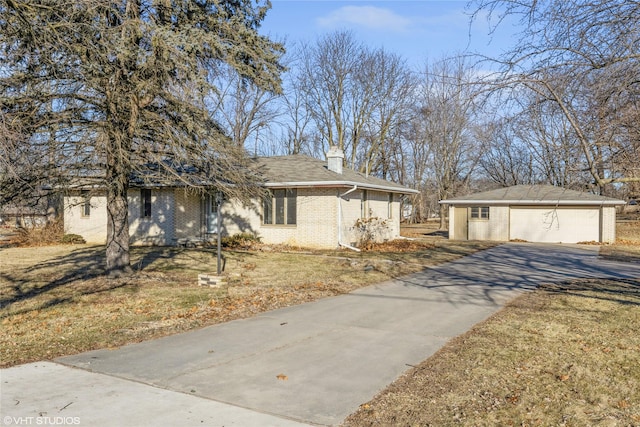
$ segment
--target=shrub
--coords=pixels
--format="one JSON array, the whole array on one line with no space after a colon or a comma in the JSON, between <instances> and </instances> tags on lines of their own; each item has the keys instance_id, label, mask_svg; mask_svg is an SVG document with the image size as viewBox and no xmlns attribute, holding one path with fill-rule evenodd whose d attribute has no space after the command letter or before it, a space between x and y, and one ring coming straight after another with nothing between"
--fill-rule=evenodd
<instances>
[{"instance_id":1,"label":"shrub","mask_svg":"<svg viewBox=\"0 0 640 427\"><path fill-rule=\"evenodd\" d=\"M66 244L82 244L86 243L86 242L83 237L77 234L66 234L61 238L61 243Z\"/></svg>"},{"instance_id":2,"label":"shrub","mask_svg":"<svg viewBox=\"0 0 640 427\"><path fill-rule=\"evenodd\" d=\"M361 218L357 220L354 225L354 229L356 234L356 246L361 249L368 250L372 248L377 243L384 240L384 236L388 233L388 224L386 220L375 217L369 218Z\"/></svg>"},{"instance_id":3,"label":"shrub","mask_svg":"<svg viewBox=\"0 0 640 427\"><path fill-rule=\"evenodd\" d=\"M16 243L21 246L34 246L55 244L60 243L63 235L64 226L62 220L58 220L54 221L48 222L43 226L32 226L21 228L17 230L18 236L15 240Z\"/></svg>"},{"instance_id":4,"label":"shrub","mask_svg":"<svg viewBox=\"0 0 640 427\"><path fill-rule=\"evenodd\" d=\"M261 243L260 242L260 238L254 234L244 232L246 233L239 233L234 235L221 238L221 245L226 248L231 249L250 249Z\"/></svg>"}]
</instances>

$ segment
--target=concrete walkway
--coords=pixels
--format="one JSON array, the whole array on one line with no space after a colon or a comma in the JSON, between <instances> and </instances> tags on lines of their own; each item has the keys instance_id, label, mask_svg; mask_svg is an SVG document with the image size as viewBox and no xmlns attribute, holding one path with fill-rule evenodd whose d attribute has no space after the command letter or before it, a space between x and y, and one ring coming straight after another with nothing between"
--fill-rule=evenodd
<instances>
[{"instance_id":1,"label":"concrete walkway","mask_svg":"<svg viewBox=\"0 0 640 427\"><path fill-rule=\"evenodd\" d=\"M430 356L449 340L495 312L522 291L532 289L542 282L555 282L573 278L640 277L640 265L602 261L597 255L597 248L562 245L506 244L414 275L358 290L353 293L265 313L250 319L234 321L113 350L99 350L46 362L29 364L2 370L2 416L23 417L39 415L77 417L82 425L231 425L256 426L336 425L398 377L401 373Z\"/></svg>"}]
</instances>

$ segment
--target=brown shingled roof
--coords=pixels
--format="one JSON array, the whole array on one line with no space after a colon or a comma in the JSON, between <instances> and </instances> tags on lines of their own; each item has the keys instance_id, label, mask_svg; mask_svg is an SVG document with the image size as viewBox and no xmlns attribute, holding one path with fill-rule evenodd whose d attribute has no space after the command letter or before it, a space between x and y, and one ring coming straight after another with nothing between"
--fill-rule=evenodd
<instances>
[{"instance_id":1,"label":"brown shingled roof","mask_svg":"<svg viewBox=\"0 0 640 427\"><path fill-rule=\"evenodd\" d=\"M328 187L351 187L356 185L360 188L402 193L417 193L417 191L379 178L370 176L345 168L341 174L329 170L325 161L302 155L290 155L286 156L263 157L255 159L259 166L259 171L265 178L265 187L278 187L282 186L299 187L321 186Z\"/></svg>"}]
</instances>

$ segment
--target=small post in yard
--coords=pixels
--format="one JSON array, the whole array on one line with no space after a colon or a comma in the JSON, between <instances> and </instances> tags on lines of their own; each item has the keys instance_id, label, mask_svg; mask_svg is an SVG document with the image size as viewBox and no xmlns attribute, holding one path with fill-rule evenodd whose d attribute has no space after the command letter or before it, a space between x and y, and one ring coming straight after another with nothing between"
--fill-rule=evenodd
<instances>
[{"instance_id":1,"label":"small post in yard","mask_svg":"<svg viewBox=\"0 0 640 427\"><path fill-rule=\"evenodd\" d=\"M221 215L222 193L218 191L216 194L217 224L217 275L220 276L221 274L221 225L222 227Z\"/></svg>"}]
</instances>

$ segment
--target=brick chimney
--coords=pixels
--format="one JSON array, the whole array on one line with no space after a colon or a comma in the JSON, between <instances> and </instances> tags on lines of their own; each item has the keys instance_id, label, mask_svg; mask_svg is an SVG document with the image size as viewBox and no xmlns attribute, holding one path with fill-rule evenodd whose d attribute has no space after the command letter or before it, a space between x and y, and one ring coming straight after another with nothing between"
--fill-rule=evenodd
<instances>
[{"instance_id":1,"label":"brick chimney","mask_svg":"<svg viewBox=\"0 0 640 427\"><path fill-rule=\"evenodd\" d=\"M331 146L327 154L327 166L329 170L337 173L342 175L343 167L343 163L344 155L343 151L336 146Z\"/></svg>"}]
</instances>

